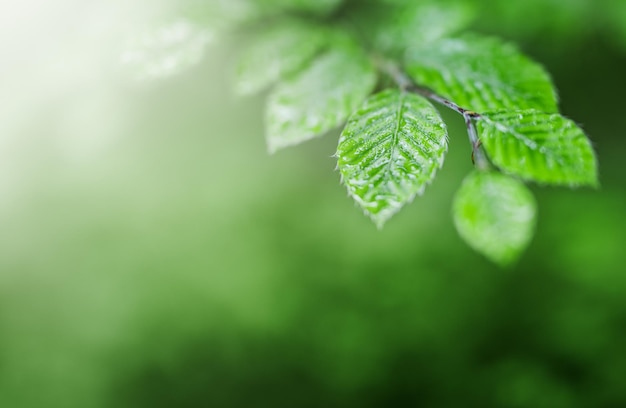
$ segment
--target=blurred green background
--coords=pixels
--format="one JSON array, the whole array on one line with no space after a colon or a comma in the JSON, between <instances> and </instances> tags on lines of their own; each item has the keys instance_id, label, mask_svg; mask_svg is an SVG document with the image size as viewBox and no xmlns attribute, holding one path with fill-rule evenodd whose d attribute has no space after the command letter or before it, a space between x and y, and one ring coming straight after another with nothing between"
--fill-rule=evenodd
<instances>
[{"instance_id":1,"label":"blurred green background","mask_svg":"<svg viewBox=\"0 0 626 408\"><path fill-rule=\"evenodd\" d=\"M118 63L125 37L167 13L172 4L27 0L0 5L0 267L0 407L7 407L534 407L626 407L626 158L624 103L626 88L626 12L621 1L476 2L480 10L474 28L518 42L525 52L546 65L560 91L562 112L584 126L598 151L602 188L597 191L535 187L541 215L535 240L517 267L501 271L473 252L456 236L450 214L452 196L471 166L468 143L459 119L445 113L450 125L450 149L443 170L425 194L378 231L347 198L332 160L337 134L268 157L262 131L263 97L239 100L231 94L233 48L218 42L211 46L204 61L181 75L160 81L133 82Z\"/></svg>"}]
</instances>

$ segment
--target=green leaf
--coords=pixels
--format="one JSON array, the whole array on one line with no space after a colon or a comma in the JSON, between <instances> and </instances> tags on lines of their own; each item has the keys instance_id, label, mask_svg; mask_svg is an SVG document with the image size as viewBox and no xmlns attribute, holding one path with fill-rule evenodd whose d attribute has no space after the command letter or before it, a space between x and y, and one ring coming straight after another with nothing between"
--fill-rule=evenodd
<instances>
[{"instance_id":1,"label":"green leaf","mask_svg":"<svg viewBox=\"0 0 626 408\"><path fill-rule=\"evenodd\" d=\"M289 21L264 30L250 45L241 56L237 67L236 92L242 95L249 95L263 90L286 76L294 73L303 68L306 63L310 62L326 43L328 39L328 31L321 27L299 21Z\"/></svg>"},{"instance_id":2,"label":"green leaf","mask_svg":"<svg viewBox=\"0 0 626 408\"><path fill-rule=\"evenodd\" d=\"M337 40L331 49L317 58L308 68L277 86L270 95L266 111L267 142L270 153L282 148L298 144L321 135L343 123L358 107L372 91L377 81L377 74L369 59L357 45L349 41Z\"/></svg>"},{"instance_id":3,"label":"green leaf","mask_svg":"<svg viewBox=\"0 0 626 408\"><path fill-rule=\"evenodd\" d=\"M543 183L574 186L579 185L597 186L598 182L595 155L588 139L580 128L572 121L557 114L548 114L531 110L524 111L487 113L480 116L476 123L480 139L492 162L503 171L526 179Z\"/></svg>"},{"instance_id":4,"label":"green leaf","mask_svg":"<svg viewBox=\"0 0 626 408\"><path fill-rule=\"evenodd\" d=\"M433 105L421 96L396 90L387 90L370 97L357 112L352 115L341 135L337 152L338 166L343 182L347 186L349 193L379 227L405 204L411 201L417 194L421 194L434 177L437 169L441 167L447 147L447 134L445 125Z\"/></svg>"},{"instance_id":5,"label":"green leaf","mask_svg":"<svg viewBox=\"0 0 626 408\"><path fill-rule=\"evenodd\" d=\"M430 42L451 34L465 27L472 20L473 12L467 3L454 2L446 4L420 1L408 2L403 1L396 4L373 4L360 7L351 22L360 35L376 50L385 54L402 56L407 49L415 44L422 44Z\"/></svg>"},{"instance_id":6,"label":"green leaf","mask_svg":"<svg viewBox=\"0 0 626 408\"><path fill-rule=\"evenodd\" d=\"M182 0L176 7L178 13L201 25L220 30L232 30L244 24L252 23L264 19L292 14L325 16L336 10L344 0ZM272 23L264 22L265 27Z\"/></svg>"},{"instance_id":7,"label":"green leaf","mask_svg":"<svg viewBox=\"0 0 626 408\"><path fill-rule=\"evenodd\" d=\"M504 43L497 39L472 35L456 39L445 39L410 50L406 58L406 70L416 83L429 88L460 106L480 113L490 111L510 109L535 109L546 112L557 112L557 97L549 76L542 67L520 53L513 45Z\"/></svg>"},{"instance_id":8,"label":"green leaf","mask_svg":"<svg viewBox=\"0 0 626 408\"><path fill-rule=\"evenodd\" d=\"M263 7L281 11L306 13L327 14L333 11L339 7L344 0L253 0Z\"/></svg>"},{"instance_id":9,"label":"green leaf","mask_svg":"<svg viewBox=\"0 0 626 408\"><path fill-rule=\"evenodd\" d=\"M475 250L501 266L512 264L526 248L533 236L536 220L536 203L532 194L523 183L503 174L488 172L474 172L467 177L455 197L453 207L453 217L459 235Z\"/></svg>"}]
</instances>

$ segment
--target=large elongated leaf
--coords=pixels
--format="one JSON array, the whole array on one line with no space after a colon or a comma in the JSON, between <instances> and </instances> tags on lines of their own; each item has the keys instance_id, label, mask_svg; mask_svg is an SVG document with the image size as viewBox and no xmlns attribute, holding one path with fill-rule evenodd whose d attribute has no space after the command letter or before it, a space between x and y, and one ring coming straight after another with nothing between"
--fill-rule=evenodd
<instances>
[{"instance_id":1,"label":"large elongated leaf","mask_svg":"<svg viewBox=\"0 0 626 408\"><path fill-rule=\"evenodd\" d=\"M528 245L534 232L536 213L536 203L530 191L520 182L508 176L497 173L475 172L468 176L457 193L453 205L453 215L455 224L460 236L467 242L469 246L497 264L504 266L514 262Z\"/></svg>"},{"instance_id":2,"label":"large elongated leaf","mask_svg":"<svg viewBox=\"0 0 626 408\"><path fill-rule=\"evenodd\" d=\"M377 76L374 67L358 46L348 41L337 41L332 49L318 57L309 68L282 83L270 94L266 112L267 142L269 151L274 152L278 149L297 144L321 135L343 123L348 117L365 99L372 91L376 83Z\"/></svg>"},{"instance_id":3,"label":"large elongated leaf","mask_svg":"<svg viewBox=\"0 0 626 408\"><path fill-rule=\"evenodd\" d=\"M597 185L597 173L595 156L589 141L581 129L572 121L565 118L558 114L548 114L531 110L525 111L490 113L481 115L477 122L479 137L493 163L505 172L530 180L544 183L566 185Z\"/></svg>"},{"instance_id":4,"label":"large elongated leaf","mask_svg":"<svg viewBox=\"0 0 626 408\"><path fill-rule=\"evenodd\" d=\"M406 203L411 201L416 195L422 193L426 185L432 181L438 168L442 165L447 145L447 135L446 128L436 109L424 97L396 90L388 90L372 96L364 104L350 119L340 138L337 154L339 170L350 194L379 227Z\"/></svg>"},{"instance_id":5,"label":"large elongated leaf","mask_svg":"<svg viewBox=\"0 0 626 408\"><path fill-rule=\"evenodd\" d=\"M480 113L490 111L509 109L535 109L546 112L557 112L557 98L549 76L542 67L520 53L513 45L504 43L497 39L472 35L457 39L445 39L413 49L406 56L406 70L416 83L429 88L460 106Z\"/></svg>"},{"instance_id":6,"label":"large elongated leaf","mask_svg":"<svg viewBox=\"0 0 626 408\"><path fill-rule=\"evenodd\" d=\"M294 73L305 66L324 45L328 39L328 32L321 27L294 20L265 29L250 45L243 53L238 63L237 72L236 91L240 94L246 95L260 91L286 76Z\"/></svg>"}]
</instances>

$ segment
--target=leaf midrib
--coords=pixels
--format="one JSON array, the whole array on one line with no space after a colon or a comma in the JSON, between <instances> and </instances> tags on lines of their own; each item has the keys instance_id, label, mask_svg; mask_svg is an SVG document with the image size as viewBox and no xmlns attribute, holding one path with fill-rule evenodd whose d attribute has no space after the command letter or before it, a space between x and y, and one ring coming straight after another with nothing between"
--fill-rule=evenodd
<instances>
[{"instance_id":1,"label":"leaf midrib","mask_svg":"<svg viewBox=\"0 0 626 408\"><path fill-rule=\"evenodd\" d=\"M401 91L398 96L398 103L397 114L396 127L392 136L392 142L389 162L386 167L385 174L386 178L391 182L394 182L391 176L391 172L399 142L398 138L399 136L402 120L405 108L404 103L404 99L406 95L405 91Z\"/></svg>"},{"instance_id":2,"label":"leaf midrib","mask_svg":"<svg viewBox=\"0 0 626 408\"><path fill-rule=\"evenodd\" d=\"M564 165L563 160L563 156L554 151L554 149L549 149L545 143L540 146L538 141L532 139L521 133L517 132L512 125L507 125L501 122L495 121L487 117L483 116L480 119L489 124L496 130L506 134L510 134L530 150L552 158L561 165ZM541 147L545 148L545 153L540 152ZM535 148L531 147L529 144L535 145Z\"/></svg>"}]
</instances>

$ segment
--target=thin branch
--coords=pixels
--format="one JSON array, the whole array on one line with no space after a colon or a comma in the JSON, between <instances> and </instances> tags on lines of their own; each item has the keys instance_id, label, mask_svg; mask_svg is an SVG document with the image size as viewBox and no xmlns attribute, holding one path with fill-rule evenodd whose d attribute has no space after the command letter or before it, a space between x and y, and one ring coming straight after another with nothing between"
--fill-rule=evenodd
<instances>
[{"instance_id":1,"label":"thin branch","mask_svg":"<svg viewBox=\"0 0 626 408\"><path fill-rule=\"evenodd\" d=\"M490 168L490 164L481 146L481 142L478 136L476 128L474 122L474 117L467 114L463 115L468 133L469 138L472 146L472 161L479 170L487 170Z\"/></svg>"},{"instance_id":2,"label":"thin branch","mask_svg":"<svg viewBox=\"0 0 626 408\"><path fill-rule=\"evenodd\" d=\"M375 57L374 62L379 69L393 79L396 84L404 91L417 93L429 99L447 107L463 116L472 148L472 161L479 170L487 170L490 166L489 161L481 147L481 143L474 123L474 119L479 118L480 114L461 107L453 102L448 100L429 89L418 85L401 70L398 65L385 59Z\"/></svg>"}]
</instances>

